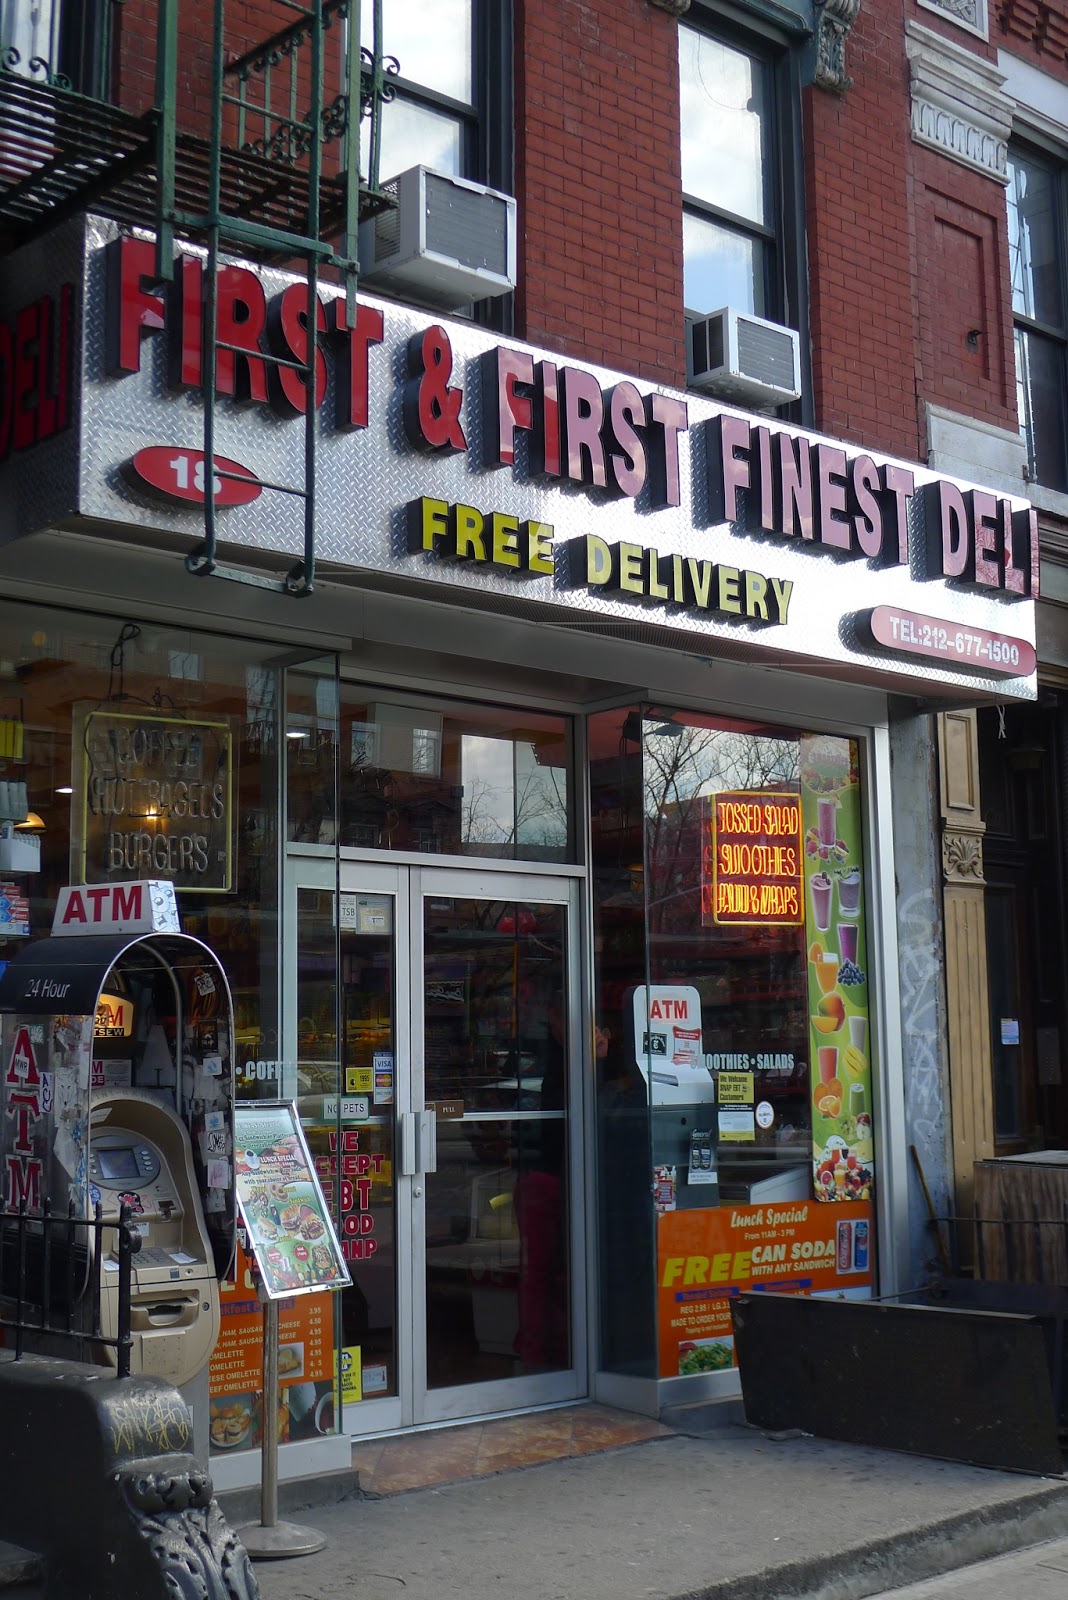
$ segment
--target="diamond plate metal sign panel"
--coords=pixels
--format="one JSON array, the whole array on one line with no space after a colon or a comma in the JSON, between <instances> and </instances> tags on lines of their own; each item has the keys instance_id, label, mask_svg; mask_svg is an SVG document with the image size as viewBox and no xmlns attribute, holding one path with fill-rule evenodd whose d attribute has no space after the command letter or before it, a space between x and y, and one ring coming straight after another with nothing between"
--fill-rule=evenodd
<instances>
[{"instance_id":1,"label":"diamond plate metal sign panel","mask_svg":"<svg viewBox=\"0 0 1068 1600\"><path fill-rule=\"evenodd\" d=\"M363 296L351 331L337 290L324 285L316 308L317 558L320 574L582 627L644 622L674 646L691 637L695 652L774 663L783 656L900 682L966 684L974 694L1034 696L1038 522L1028 503L763 417L504 339L466 322ZM202 378L205 291L202 257L184 246L170 287L152 284L152 239L83 217L0 264L0 544L50 525L112 530L189 553L203 540L204 476ZM302 279L234 261L221 271L214 487L220 559L283 573L302 556L306 388L295 365L306 358L307 292Z\"/></svg>"}]
</instances>

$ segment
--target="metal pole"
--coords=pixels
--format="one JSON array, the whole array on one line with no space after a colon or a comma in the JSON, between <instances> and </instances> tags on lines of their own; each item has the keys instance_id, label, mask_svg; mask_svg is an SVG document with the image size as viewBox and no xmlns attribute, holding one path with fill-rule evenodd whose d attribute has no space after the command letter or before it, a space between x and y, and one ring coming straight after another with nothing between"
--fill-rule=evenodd
<instances>
[{"instance_id":1,"label":"metal pole","mask_svg":"<svg viewBox=\"0 0 1068 1600\"><path fill-rule=\"evenodd\" d=\"M263 1371L261 1473L261 1522L238 1530L251 1559L280 1559L315 1553L326 1546L326 1538L317 1530L278 1520L278 1428L279 1406L278 1371L278 1308L276 1300L265 1299L263 1325Z\"/></svg>"},{"instance_id":2,"label":"metal pole","mask_svg":"<svg viewBox=\"0 0 1068 1600\"><path fill-rule=\"evenodd\" d=\"M278 1314L277 1302L269 1299L264 1306L263 1353L263 1391L261 1521L262 1527L273 1529L278 1525Z\"/></svg>"}]
</instances>

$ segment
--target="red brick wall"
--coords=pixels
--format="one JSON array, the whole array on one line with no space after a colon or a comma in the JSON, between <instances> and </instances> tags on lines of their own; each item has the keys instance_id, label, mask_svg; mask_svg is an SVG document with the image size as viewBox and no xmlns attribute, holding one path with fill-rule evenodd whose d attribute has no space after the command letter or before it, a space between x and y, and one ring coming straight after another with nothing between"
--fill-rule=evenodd
<instances>
[{"instance_id":1,"label":"red brick wall","mask_svg":"<svg viewBox=\"0 0 1068 1600\"><path fill-rule=\"evenodd\" d=\"M916 305L911 244L912 214L908 176L911 158L909 93L902 14L896 5L877 8L863 7L847 41L847 68L855 84L841 98L816 88L805 92L804 114L808 255L814 403L818 428L830 434L915 459L923 447L916 392Z\"/></svg>"},{"instance_id":2,"label":"red brick wall","mask_svg":"<svg viewBox=\"0 0 1068 1600\"><path fill-rule=\"evenodd\" d=\"M571 0L516 0L516 164L520 238L520 286L517 295L517 333L532 342L675 385L684 380L677 36L675 20L643 0L602 0L584 5Z\"/></svg>"},{"instance_id":3,"label":"red brick wall","mask_svg":"<svg viewBox=\"0 0 1068 1600\"><path fill-rule=\"evenodd\" d=\"M927 400L1012 430L1017 424L1005 196L1004 186L929 149L916 146L915 176L920 348L918 366L920 393Z\"/></svg>"}]
</instances>

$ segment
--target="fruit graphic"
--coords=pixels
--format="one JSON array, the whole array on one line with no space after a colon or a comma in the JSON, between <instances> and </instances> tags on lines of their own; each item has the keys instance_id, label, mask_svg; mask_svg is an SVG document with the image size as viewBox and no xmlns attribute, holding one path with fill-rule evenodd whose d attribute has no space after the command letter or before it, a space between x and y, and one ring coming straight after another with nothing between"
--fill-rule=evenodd
<instances>
[{"instance_id":1,"label":"fruit graphic","mask_svg":"<svg viewBox=\"0 0 1068 1600\"><path fill-rule=\"evenodd\" d=\"M829 1034L840 1030L845 1020L845 1007L842 998L833 992L822 997L818 1003L817 1013L811 1017L813 1027L820 1033Z\"/></svg>"},{"instance_id":2,"label":"fruit graphic","mask_svg":"<svg viewBox=\"0 0 1068 1600\"><path fill-rule=\"evenodd\" d=\"M851 1075L858 1078L863 1076L867 1067L867 1062L863 1052L851 1045L845 1049L844 1056L846 1068Z\"/></svg>"},{"instance_id":3,"label":"fruit graphic","mask_svg":"<svg viewBox=\"0 0 1068 1600\"><path fill-rule=\"evenodd\" d=\"M834 1120L840 1116L845 1092L841 1082L837 1077L815 1085L813 1093L814 1103L817 1111L826 1118Z\"/></svg>"}]
</instances>

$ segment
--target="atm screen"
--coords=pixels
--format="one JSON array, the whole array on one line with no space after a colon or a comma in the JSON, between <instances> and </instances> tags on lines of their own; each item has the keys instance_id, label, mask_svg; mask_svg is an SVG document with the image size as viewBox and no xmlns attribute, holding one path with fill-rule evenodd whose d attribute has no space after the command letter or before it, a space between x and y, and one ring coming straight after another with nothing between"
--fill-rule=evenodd
<instances>
[{"instance_id":1,"label":"atm screen","mask_svg":"<svg viewBox=\"0 0 1068 1600\"><path fill-rule=\"evenodd\" d=\"M97 1155L101 1177L107 1180L113 1179L138 1178L139 1170L134 1149L130 1146L98 1148Z\"/></svg>"}]
</instances>

